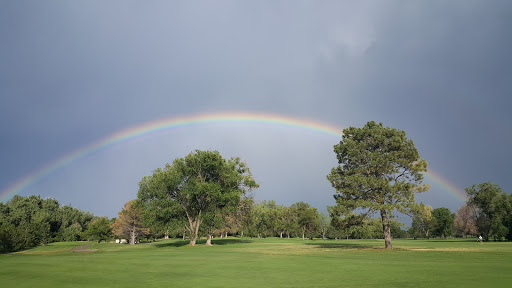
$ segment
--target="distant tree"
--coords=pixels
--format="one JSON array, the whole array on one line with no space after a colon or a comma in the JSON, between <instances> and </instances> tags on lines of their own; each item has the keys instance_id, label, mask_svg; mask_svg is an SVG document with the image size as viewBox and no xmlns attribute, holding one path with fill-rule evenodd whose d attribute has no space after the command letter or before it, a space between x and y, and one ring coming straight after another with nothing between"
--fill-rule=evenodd
<instances>
[{"instance_id":1,"label":"distant tree","mask_svg":"<svg viewBox=\"0 0 512 288\"><path fill-rule=\"evenodd\" d=\"M87 229L83 233L85 239L97 241L99 243L102 241L111 240L113 235L111 225L107 217L99 217L93 220L92 220Z\"/></svg>"},{"instance_id":2,"label":"distant tree","mask_svg":"<svg viewBox=\"0 0 512 288\"><path fill-rule=\"evenodd\" d=\"M26 197L15 195L11 200L4 204L0 202L0 252L18 251L36 246L42 244L46 244L57 241L72 241L79 240L83 230L83 227L87 227L89 223L94 216L91 213L82 211L68 206L60 206L59 202L52 198L43 199L39 196L32 195Z\"/></svg>"},{"instance_id":3,"label":"distant tree","mask_svg":"<svg viewBox=\"0 0 512 288\"><path fill-rule=\"evenodd\" d=\"M254 199L251 197L243 197L240 201L238 205L238 208L235 213L235 214L231 216L234 218L234 222L239 232L241 237L243 238L244 234L244 232L248 230L250 228L251 218L251 212L253 208L254 203Z\"/></svg>"},{"instance_id":4,"label":"distant tree","mask_svg":"<svg viewBox=\"0 0 512 288\"><path fill-rule=\"evenodd\" d=\"M78 241L81 239L82 229L81 225L79 223L75 223L63 229L62 234L62 239L65 241Z\"/></svg>"},{"instance_id":5,"label":"distant tree","mask_svg":"<svg viewBox=\"0 0 512 288\"><path fill-rule=\"evenodd\" d=\"M468 205L467 203L460 207L456 213L454 221L454 225L456 232L458 236L466 237L468 235L478 235L478 229L476 223L476 208L472 205Z\"/></svg>"},{"instance_id":6,"label":"distant tree","mask_svg":"<svg viewBox=\"0 0 512 288\"><path fill-rule=\"evenodd\" d=\"M356 214L353 210L341 205L335 206L327 206L327 210L329 214L331 219L330 226L331 226L330 235L335 238L347 238L352 237L352 232L355 230L352 227L364 225L367 221L366 215Z\"/></svg>"},{"instance_id":7,"label":"distant tree","mask_svg":"<svg viewBox=\"0 0 512 288\"><path fill-rule=\"evenodd\" d=\"M272 227L271 219L270 210L266 204L266 200L262 202L254 205L251 212L251 220L252 232L251 234L256 236L259 238L266 237L271 235Z\"/></svg>"},{"instance_id":8,"label":"distant tree","mask_svg":"<svg viewBox=\"0 0 512 288\"><path fill-rule=\"evenodd\" d=\"M302 240L306 240L305 239L306 232L312 234L316 231L318 220L318 212L316 208L310 207L308 203L303 202L299 202L294 204L290 207L294 212L297 216L297 223L300 232L302 236Z\"/></svg>"},{"instance_id":9,"label":"distant tree","mask_svg":"<svg viewBox=\"0 0 512 288\"><path fill-rule=\"evenodd\" d=\"M205 216L220 210L227 206L237 206L242 196L249 190L258 186L252 177L249 168L238 158L233 158L227 161L223 159L218 151L203 151L197 150L183 158L175 159L172 165L167 164L163 169L156 169L152 176L143 178L139 185L138 199L147 206L152 206L151 201L159 201L171 202L164 204L179 209L185 214L188 221L188 228L190 235L190 245L196 244L201 223L205 220Z\"/></svg>"},{"instance_id":10,"label":"distant tree","mask_svg":"<svg viewBox=\"0 0 512 288\"><path fill-rule=\"evenodd\" d=\"M486 182L466 188L465 190L469 197L467 204L474 205L476 214L476 224L478 228L478 232L488 241L490 236L496 239L501 239L501 237L507 236L510 232L507 226L507 220L512 213L512 208L509 199L510 196L503 192L499 186L491 182Z\"/></svg>"},{"instance_id":11,"label":"distant tree","mask_svg":"<svg viewBox=\"0 0 512 288\"><path fill-rule=\"evenodd\" d=\"M421 204L412 212L412 223L411 232L414 237L423 237L430 238L431 234L430 234L433 227L433 219L432 212L433 208L428 205Z\"/></svg>"},{"instance_id":12,"label":"distant tree","mask_svg":"<svg viewBox=\"0 0 512 288\"><path fill-rule=\"evenodd\" d=\"M287 238L290 238L291 235L295 233L299 228L298 220L298 216L294 209L291 207L284 207L282 213L284 214L281 216L284 222L284 229L286 232Z\"/></svg>"},{"instance_id":13,"label":"distant tree","mask_svg":"<svg viewBox=\"0 0 512 288\"><path fill-rule=\"evenodd\" d=\"M434 222L432 234L436 236L443 238L451 236L453 230L454 220L454 215L448 208L443 207L439 208L432 209L432 217Z\"/></svg>"},{"instance_id":14,"label":"distant tree","mask_svg":"<svg viewBox=\"0 0 512 288\"><path fill-rule=\"evenodd\" d=\"M363 128L351 127L343 130L343 137L341 142L333 147L340 165L332 169L331 173L327 177L338 193L334 196L337 204L352 210L359 209L364 215L371 215L376 212L380 213L386 249L392 249L391 225L393 211L409 214L416 205L414 194L428 190L428 185L421 185L423 177L422 172L427 171L427 162L421 159L417 150L412 140L406 138L406 132L387 127L372 121L367 123Z\"/></svg>"},{"instance_id":15,"label":"distant tree","mask_svg":"<svg viewBox=\"0 0 512 288\"><path fill-rule=\"evenodd\" d=\"M323 240L325 240L328 238L326 237L330 224L330 218L327 214L323 213L319 213L318 218L318 225L317 223L318 231L319 231L321 235Z\"/></svg>"},{"instance_id":16,"label":"distant tree","mask_svg":"<svg viewBox=\"0 0 512 288\"><path fill-rule=\"evenodd\" d=\"M60 225L58 230L58 234L57 238L61 240L68 241L78 241L82 239L81 236L82 232L87 228L90 222L94 219L94 215L87 211L83 211L72 207L68 205L60 207L57 217Z\"/></svg>"},{"instance_id":17,"label":"distant tree","mask_svg":"<svg viewBox=\"0 0 512 288\"><path fill-rule=\"evenodd\" d=\"M123 209L118 213L118 217L115 221L112 226L112 230L114 235L122 237L128 237L130 245L135 245L136 240L141 236L149 234L149 228L144 227L142 220L142 209L136 207L135 200L131 200L125 204Z\"/></svg>"}]
</instances>

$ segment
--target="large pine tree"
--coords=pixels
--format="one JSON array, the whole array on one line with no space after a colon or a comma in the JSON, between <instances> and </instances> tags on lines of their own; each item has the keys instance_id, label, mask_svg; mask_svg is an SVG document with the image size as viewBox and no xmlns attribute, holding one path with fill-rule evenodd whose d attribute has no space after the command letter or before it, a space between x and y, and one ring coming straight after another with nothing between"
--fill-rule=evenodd
<instances>
[{"instance_id":1,"label":"large pine tree","mask_svg":"<svg viewBox=\"0 0 512 288\"><path fill-rule=\"evenodd\" d=\"M340 165L332 169L327 177L338 193L334 196L338 205L344 206L350 211L357 209L368 215L375 213L380 213L384 235L386 248L391 250L391 231L392 211L407 213L416 206L414 193L428 190L428 185L421 185L423 177L422 172L426 172L427 162L421 158L412 140L406 138L406 132L384 126L371 121L362 128L351 127L343 130L344 135L341 142L333 147Z\"/></svg>"}]
</instances>

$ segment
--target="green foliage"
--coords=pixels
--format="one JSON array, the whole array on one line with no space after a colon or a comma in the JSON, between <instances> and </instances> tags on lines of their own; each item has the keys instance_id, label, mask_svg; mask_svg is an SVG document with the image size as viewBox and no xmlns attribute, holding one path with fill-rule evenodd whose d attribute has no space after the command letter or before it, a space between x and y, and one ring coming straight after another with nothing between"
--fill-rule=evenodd
<instances>
[{"instance_id":1,"label":"green foliage","mask_svg":"<svg viewBox=\"0 0 512 288\"><path fill-rule=\"evenodd\" d=\"M447 208L442 207L440 208L436 208L432 210L433 226L432 232L433 236L435 236L443 238L451 236L453 231L454 221L455 215Z\"/></svg>"},{"instance_id":2,"label":"green foliage","mask_svg":"<svg viewBox=\"0 0 512 288\"><path fill-rule=\"evenodd\" d=\"M109 240L113 238L112 230L110 222L107 217L99 217L92 220L88 227L83 233L84 238L88 240L93 240L99 242Z\"/></svg>"},{"instance_id":3,"label":"green foliage","mask_svg":"<svg viewBox=\"0 0 512 288\"><path fill-rule=\"evenodd\" d=\"M386 248L391 248L391 233L390 228L393 210L403 213L410 213L417 205L413 194L428 190L428 185L421 185L423 177L422 172L426 171L427 165L426 161L421 159L417 150L412 140L406 138L406 132L384 126L371 121L362 128L351 127L343 130L344 135L341 142L333 147L340 165L335 167L327 177L338 194L334 195L338 206L343 206L346 212L358 209L365 215L371 215L378 212L381 216Z\"/></svg>"},{"instance_id":4,"label":"green foliage","mask_svg":"<svg viewBox=\"0 0 512 288\"><path fill-rule=\"evenodd\" d=\"M142 222L142 210L136 205L135 200L131 200L125 204L124 208L118 214L118 218L113 221L115 222L111 224L113 234L121 238L129 238L129 245L134 245L136 241L141 237L149 234L149 229L145 227Z\"/></svg>"},{"instance_id":5,"label":"green foliage","mask_svg":"<svg viewBox=\"0 0 512 288\"><path fill-rule=\"evenodd\" d=\"M43 199L39 196L33 196L23 197L16 194L7 204L0 203L0 252L20 251L41 244L47 244L55 241L70 240L79 240L84 227L86 227L93 217L91 213L82 211L68 206L61 207L58 201L51 198Z\"/></svg>"},{"instance_id":6,"label":"green foliage","mask_svg":"<svg viewBox=\"0 0 512 288\"><path fill-rule=\"evenodd\" d=\"M512 240L512 196L502 191L501 187L491 182L486 182L466 188L465 190L469 197L468 204L475 206L476 220L476 226L478 227L478 231L487 241L491 236L496 240L506 237L507 239Z\"/></svg>"},{"instance_id":7,"label":"green foliage","mask_svg":"<svg viewBox=\"0 0 512 288\"><path fill-rule=\"evenodd\" d=\"M243 195L249 190L258 187L252 176L248 167L238 158L233 158L227 161L223 158L218 151L203 151L197 150L183 158L175 159L172 165L167 164L163 169L156 169L152 176L144 177L139 185L138 199L144 209L157 209L156 213L144 212L145 221L154 223L153 226L165 227L167 222L171 219L179 219L178 222L186 216L188 232L191 236L190 244L195 245L201 224L208 226L215 225L212 215L228 207L237 207ZM213 227L208 227L205 231L211 231Z\"/></svg>"},{"instance_id":8,"label":"green foliage","mask_svg":"<svg viewBox=\"0 0 512 288\"><path fill-rule=\"evenodd\" d=\"M310 207L308 203L302 202L298 202L291 205L290 209L297 215L296 217L297 225L304 241L306 234L314 235L317 229L318 217L319 217L317 209L313 207Z\"/></svg>"},{"instance_id":9,"label":"green foliage","mask_svg":"<svg viewBox=\"0 0 512 288\"><path fill-rule=\"evenodd\" d=\"M432 236L431 233L434 224L433 220L432 211L432 206L421 204L416 207L412 214L412 226L410 232L413 237L429 238Z\"/></svg>"}]
</instances>

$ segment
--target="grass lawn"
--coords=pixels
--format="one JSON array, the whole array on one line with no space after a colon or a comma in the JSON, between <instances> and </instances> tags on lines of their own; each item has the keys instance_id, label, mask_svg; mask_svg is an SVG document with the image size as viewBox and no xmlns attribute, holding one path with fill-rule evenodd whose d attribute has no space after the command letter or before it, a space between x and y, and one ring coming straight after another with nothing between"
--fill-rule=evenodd
<instances>
[{"instance_id":1,"label":"grass lawn","mask_svg":"<svg viewBox=\"0 0 512 288\"><path fill-rule=\"evenodd\" d=\"M187 241L171 240L133 246L107 243L77 242L56 243L17 253L0 255L0 287L198 287L404 287L512 287L512 242L492 242L481 244L476 240L393 240L393 251L383 250L384 240L322 240L304 241L297 239L229 239L214 239L212 247L199 246L189 247ZM74 248L88 243L90 251L76 252Z\"/></svg>"}]
</instances>

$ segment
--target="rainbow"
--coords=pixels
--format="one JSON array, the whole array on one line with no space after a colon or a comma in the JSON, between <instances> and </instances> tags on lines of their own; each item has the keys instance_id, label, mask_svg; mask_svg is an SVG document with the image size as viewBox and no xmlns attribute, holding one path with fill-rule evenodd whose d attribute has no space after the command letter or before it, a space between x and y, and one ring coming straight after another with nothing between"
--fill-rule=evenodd
<instances>
[{"instance_id":1,"label":"rainbow","mask_svg":"<svg viewBox=\"0 0 512 288\"><path fill-rule=\"evenodd\" d=\"M425 174L425 178L430 180L439 185L444 189L442 190L448 191L450 195L451 195L461 202L466 202L468 198L468 197L465 191L459 188L454 184L444 178L436 172L431 169L429 169L428 173Z\"/></svg>"},{"instance_id":2,"label":"rainbow","mask_svg":"<svg viewBox=\"0 0 512 288\"><path fill-rule=\"evenodd\" d=\"M104 148L121 142L141 136L166 130L182 127L211 123L242 122L251 122L270 125L275 125L300 128L319 132L338 137L342 137L342 128L337 127L330 124L309 119L281 115L249 112L230 112L226 113L218 113L196 114L161 119L130 127L115 133L98 141L92 143L62 157L25 176L9 186L0 193L0 201L7 201L15 195L57 170L70 164L75 161ZM436 173L430 170L426 177L439 184L452 195L459 200L464 201L466 198L465 193Z\"/></svg>"}]
</instances>

